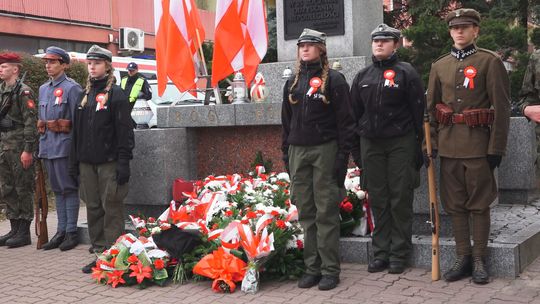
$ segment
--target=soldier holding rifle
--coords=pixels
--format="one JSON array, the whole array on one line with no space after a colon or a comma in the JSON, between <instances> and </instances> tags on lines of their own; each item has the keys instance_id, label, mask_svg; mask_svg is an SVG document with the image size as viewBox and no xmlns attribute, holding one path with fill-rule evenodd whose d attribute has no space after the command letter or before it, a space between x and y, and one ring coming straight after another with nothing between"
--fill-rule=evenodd
<instances>
[{"instance_id":1,"label":"soldier holding rifle","mask_svg":"<svg viewBox=\"0 0 540 304\"><path fill-rule=\"evenodd\" d=\"M13 248L31 244L30 227L33 216L33 201L34 175L33 154L37 147L37 132L36 128L37 114L37 108L32 90L19 79L22 65L20 56L14 53L0 53L0 78L3 82L0 86L0 183L2 198L7 204L7 217L10 221L11 228L8 233L0 237L0 246L7 246Z\"/></svg>"},{"instance_id":2,"label":"soldier holding rifle","mask_svg":"<svg viewBox=\"0 0 540 304\"><path fill-rule=\"evenodd\" d=\"M46 49L46 54L42 59L45 64L45 68L50 79L39 88L39 111L38 130L40 134L39 157L43 159L46 166L51 187L55 195L58 220L57 232L50 241L43 246L44 251L57 248L63 251L73 249L78 243L77 224L79 209L78 183L76 179L68 174L69 160L69 154L71 147L73 117L79 99L82 94L82 87L72 79L66 76L65 70L70 62L70 58L66 51L58 47L52 46Z\"/></svg>"},{"instance_id":3,"label":"soldier holding rifle","mask_svg":"<svg viewBox=\"0 0 540 304\"><path fill-rule=\"evenodd\" d=\"M428 109L431 116L431 144L441 158L440 165L440 193L443 206L451 218L457 257L454 266L444 274L445 281L452 282L472 275L473 283L484 284L490 282L484 259L487 255L487 244L490 231L490 205L497 196L497 187L493 172L498 167L505 152L509 125L510 107L508 75L499 56L494 52L476 47L475 42L479 32L480 14L472 9L457 9L445 17L454 43L450 53L441 57L432 64L427 93ZM471 247L469 224L471 217L473 245Z\"/></svg>"}]
</instances>

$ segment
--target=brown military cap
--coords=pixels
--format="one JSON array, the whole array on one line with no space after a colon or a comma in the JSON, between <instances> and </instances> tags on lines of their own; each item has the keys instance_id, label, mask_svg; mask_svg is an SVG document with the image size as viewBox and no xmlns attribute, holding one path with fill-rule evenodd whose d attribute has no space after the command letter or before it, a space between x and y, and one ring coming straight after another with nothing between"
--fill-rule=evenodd
<instances>
[{"instance_id":1,"label":"brown military cap","mask_svg":"<svg viewBox=\"0 0 540 304\"><path fill-rule=\"evenodd\" d=\"M462 8L453 11L448 14L445 19L449 26L472 24L473 24L478 26L480 22L481 16L476 10L468 8Z\"/></svg>"}]
</instances>

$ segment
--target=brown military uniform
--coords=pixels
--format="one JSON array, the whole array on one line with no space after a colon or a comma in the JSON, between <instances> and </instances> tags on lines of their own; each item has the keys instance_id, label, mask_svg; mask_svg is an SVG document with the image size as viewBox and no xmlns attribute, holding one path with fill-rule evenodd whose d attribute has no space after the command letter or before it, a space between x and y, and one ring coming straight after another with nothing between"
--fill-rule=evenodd
<instances>
[{"instance_id":1,"label":"brown military uniform","mask_svg":"<svg viewBox=\"0 0 540 304\"><path fill-rule=\"evenodd\" d=\"M494 175L486 159L487 155L504 155L506 146L509 123L510 100L509 95L509 80L503 64L499 57L493 52L472 45L462 50L453 49L451 53L443 56L433 63L429 79L427 96L428 108L431 118L432 147L438 150L441 160L441 197L444 208L452 217L458 255L471 255L469 235L469 215L473 214L473 239L475 244L472 250L473 256L486 256L487 241L489 234L489 206L497 196L497 189ZM471 109L494 109L492 126L481 126L471 127L464 123L462 113ZM444 125L439 123L436 118L436 104L445 103L453 113L450 124Z\"/></svg>"}]
</instances>

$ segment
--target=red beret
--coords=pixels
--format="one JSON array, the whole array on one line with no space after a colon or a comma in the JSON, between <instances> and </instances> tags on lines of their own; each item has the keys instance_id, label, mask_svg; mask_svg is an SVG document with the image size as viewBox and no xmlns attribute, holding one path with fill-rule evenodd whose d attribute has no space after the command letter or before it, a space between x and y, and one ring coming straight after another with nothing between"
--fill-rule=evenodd
<instances>
[{"instance_id":1,"label":"red beret","mask_svg":"<svg viewBox=\"0 0 540 304\"><path fill-rule=\"evenodd\" d=\"M0 53L0 64L7 63L21 63L21 58L18 54L14 53Z\"/></svg>"}]
</instances>

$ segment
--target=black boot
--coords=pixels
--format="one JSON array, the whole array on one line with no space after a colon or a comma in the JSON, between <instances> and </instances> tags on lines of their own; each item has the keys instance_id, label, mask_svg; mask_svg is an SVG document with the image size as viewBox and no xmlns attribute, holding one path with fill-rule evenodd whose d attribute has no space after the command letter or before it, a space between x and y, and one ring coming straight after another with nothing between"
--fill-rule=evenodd
<instances>
[{"instance_id":1,"label":"black boot","mask_svg":"<svg viewBox=\"0 0 540 304\"><path fill-rule=\"evenodd\" d=\"M42 249L47 250L58 248L61 243L63 242L66 235L65 231L58 231L49 241L42 246Z\"/></svg>"},{"instance_id":2,"label":"black boot","mask_svg":"<svg viewBox=\"0 0 540 304\"><path fill-rule=\"evenodd\" d=\"M66 251L75 248L79 243L78 233L76 232L68 232L63 242L59 245L59 249L62 251Z\"/></svg>"},{"instance_id":3,"label":"black boot","mask_svg":"<svg viewBox=\"0 0 540 304\"><path fill-rule=\"evenodd\" d=\"M17 232L13 237L6 241L6 245L10 248L15 248L30 245L31 243L30 227L31 221L20 219L19 222L19 227Z\"/></svg>"},{"instance_id":4,"label":"black boot","mask_svg":"<svg viewBox=\"0 0 540 304\"><path fill-rule=\"evenodd\" d=\"M459 280L466 277L471 276L472 270L472 264L470 255L461 255L457 257L457 258L452 268L445 273L444 277L447 282L451 282Z\"/></svg>"},{"instance_id":5,"label":"black boot","mask_svg":"<svg viewBox=\"0 0 540 304\"><path fill-rule=\"evenodd\" d=\"M8 240L13 237L17 233L19 225L19 220L17 219L10 219L11 230L6 234L2 236L0 236L0 246L5 246L7 241Z\"/></svg>"},{"instance_id":6,"label":"black boot","mask_svg":"<svg viewBox=\"0 0 540 304\"><path fill-rule=\"evenodd\" d=\"M473 261L472 281L477 284L485 284L489 283L489 275L486 269L485 270L485 265L482 257L475 257L474 256Z\"/></svg>"}]
</instances>

